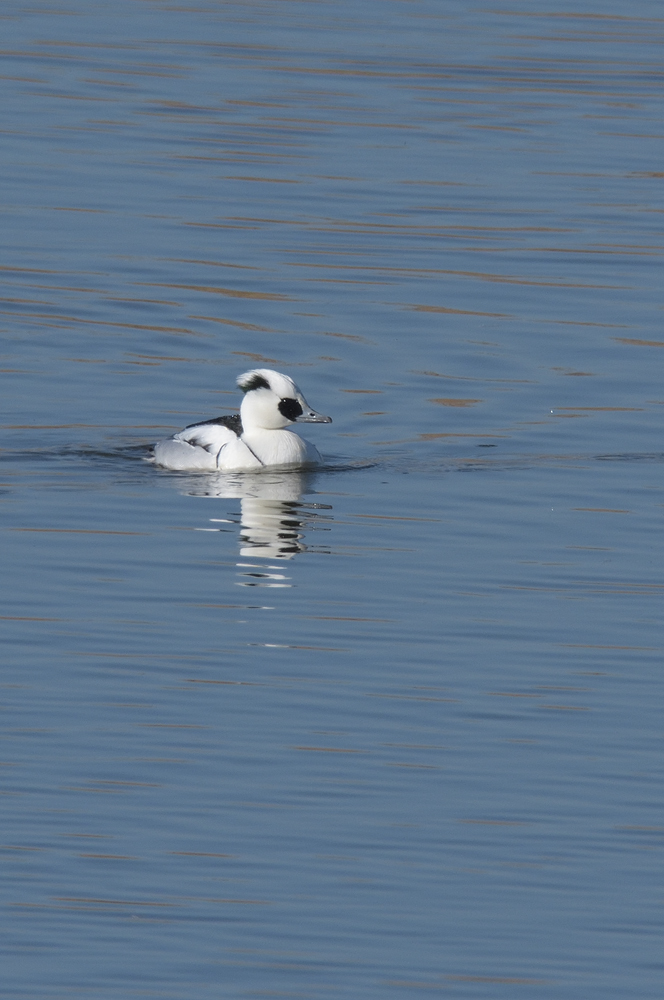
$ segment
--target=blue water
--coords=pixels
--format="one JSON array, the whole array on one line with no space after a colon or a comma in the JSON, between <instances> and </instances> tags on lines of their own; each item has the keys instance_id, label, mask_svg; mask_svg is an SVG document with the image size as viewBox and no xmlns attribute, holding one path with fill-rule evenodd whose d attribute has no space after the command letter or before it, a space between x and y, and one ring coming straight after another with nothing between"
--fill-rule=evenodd
<instances>
[{"instance_id":1,"label":"blue water","mask_svg":"<svg viewBox=\"0 0 664 1000\"><path fill-rule=\"evenodd\" d=\"M500 12L457 3L165 3L94 5L10 3L3 10L4 80L0 502L5 573L2 577L2 995L13 1000L70 998L418 997L601 1000L661 995L662 698L662 325L661 18L656 4L587 3L575 12L534 3ZM302 428L326 457L317 472L208 477L165 472L149 463L149 444L186 424L239 406L235 375L257 365L290 373L332 426Z\"/></svg>"}]
</instances>

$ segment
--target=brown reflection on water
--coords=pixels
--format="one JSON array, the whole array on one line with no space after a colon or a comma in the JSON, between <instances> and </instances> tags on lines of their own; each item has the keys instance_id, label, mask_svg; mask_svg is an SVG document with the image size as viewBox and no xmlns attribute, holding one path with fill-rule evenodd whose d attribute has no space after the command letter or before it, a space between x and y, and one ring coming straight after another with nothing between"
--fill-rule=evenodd
<instances>
[{"instance_id":1,"label":"brown reflection on water","mask_svg":"<svg viewBox=\"0 0 664 1000\"><path fill-rule=\"evenodd\" d=\"M469 398L433 398L428 401L442 406L455 407L470 407L482 402L484 400Z\"/></svg>"},{"instance_id":2,"label":"brown reflection on water","mask_svg":"<svg viewBox=\"0 0 664 1000\"><path fill-rule=\"evenodd\" d=\"M664 341L657 341L626 338L612 338L619 343L636 346L659 347L664 347Z\"/></svg>"},{"instance_id":3,"label":"brown reflection on water","mask_svg":"<svg viewBox=\"0 0 664 1000\"><path fill-rule=\"evenodd\" d=\"M485 312L474 310L466 310L440 306L418 305L409 305L404 308L417 312L422 312L446 314L459 315L468 315L481 316L505 319L513 318L509 314L489 312Z\"/></svg>"},{"instance_id":4,"label":"brown reflection on water","mask_svg":"<svg viewBox=\"0 0 664 1000\"><path fill-rule=\"evenodd\" d=\"M210 286L192 285L169 283L156 283L140 282L136 284L147 284L156 287L165 287L178 288L201 293L222 295L234 298L240 298L275 301L294 301L289 295L233 289L217 286Z\"/></svg>"},{"instance_id":5,"label":"brown reflection on water","mask_svg":"<svg viewBox=\"0 0 664 1000\"><path fill-rule=\"evenodd\" d=\"M250 332L254 332L273 333L277 331L272 328L222 317L217 317L193 314L188 318L192 319L205 321L233 327Z\"/></svg>"},{"instance_id":6,"label":"brown reflection on water","mask_svg":"<svg viewBox=\"0 0 664 1000\"><path fill-rule=\"evenodd\" d=\"M415 268L371 265L361 264L350 265L336 264L320 264L309 262L287 262L286 266L305 268L325 268L331 270L376 271L387 274L392 273L396 275L429 277L435 275L448 275L474 279L481 281L542 287L576 288L583 289L620 289L628 286L600 284L591 284L563 281L540 281L518 276L460 270L455 270L436 268Z\"/></svg>"}]
</instances>

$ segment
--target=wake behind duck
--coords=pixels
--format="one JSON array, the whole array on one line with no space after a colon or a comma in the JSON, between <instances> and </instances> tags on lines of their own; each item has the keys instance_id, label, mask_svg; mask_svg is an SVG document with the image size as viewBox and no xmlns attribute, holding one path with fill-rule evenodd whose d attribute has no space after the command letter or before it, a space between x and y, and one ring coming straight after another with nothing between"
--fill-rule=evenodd
<instances>
[{"instance_id":1,"label":"wake behind duck","mask_svg":"<svg viewBox=\"0 0 664 1000\"><path fill-rule=\"evenodd\" d=\"M167 469L182 471L239 471L278 466L309 466L321 463L322 459L315 446L286 428L293 423L332 423L331 418L318 413L310 407L299 389L290 377L269 369L255 369L240 375L236 380L244 395L239 414L219 417L189 425L169 439L157 443L154 447L154 462Z\"/></svg>"}]
</instances>

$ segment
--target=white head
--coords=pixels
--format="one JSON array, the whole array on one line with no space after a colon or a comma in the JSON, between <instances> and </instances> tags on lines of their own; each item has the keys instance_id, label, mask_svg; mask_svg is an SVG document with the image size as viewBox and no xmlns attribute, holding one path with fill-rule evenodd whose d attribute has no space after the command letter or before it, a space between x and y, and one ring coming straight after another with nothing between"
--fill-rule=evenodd
<instances>
[{"instance_id":1,"label":"white head","mask_svg":"<svg viewBox=\"0 0 664 1000\"><path fill-rule=\"evenodd\" d=\"M245 394L241 407L241 417L244 430L259 429L281 429L294 422L331 423L331 418L319 414L311 408L291 378L275 371L266 369L257 369L246 372L237 378L237 383Z\"/></svg>"}]
</instances>

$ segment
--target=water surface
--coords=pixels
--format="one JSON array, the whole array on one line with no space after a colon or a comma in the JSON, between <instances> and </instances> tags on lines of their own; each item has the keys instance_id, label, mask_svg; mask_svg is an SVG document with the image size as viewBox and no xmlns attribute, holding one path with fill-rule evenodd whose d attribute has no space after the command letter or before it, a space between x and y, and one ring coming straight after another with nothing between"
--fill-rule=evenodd
<instances>
[{"instance_id":1,"label":"water surface","mask_svg":"<svg viewBox=\"0 0 664 1000\"><path fill-rule=\"evenodd\" d=\"M501 11L458 3L118 3L111 9L70 2L7 4L3 11L4 152L2 305L3 702L3 995L13 999L260 996L410 998L427 991L455 998L589 999L660 996L662 899L654 873L661 846L661 524L662 518L661 57L664 20L652 2L588 4L574 13L536 3ZM150 443L184 425L237 408L236 374L255 366L286 370L333 425L302 428L326 457L320 471L219 477L169 473L148 463Z\"/></svg>"}]
</instances>

